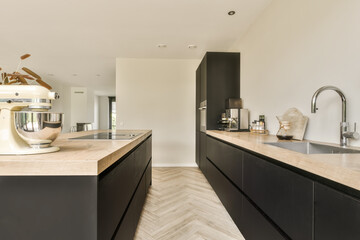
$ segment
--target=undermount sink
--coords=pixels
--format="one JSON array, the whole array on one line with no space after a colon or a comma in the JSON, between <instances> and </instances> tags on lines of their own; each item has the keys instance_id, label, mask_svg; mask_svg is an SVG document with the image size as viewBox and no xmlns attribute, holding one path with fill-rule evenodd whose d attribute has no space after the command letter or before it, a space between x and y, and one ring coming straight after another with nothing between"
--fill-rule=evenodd
<instances>
[{"instance_id":1,"label":"undermount sink","mask_svg":"<svg viewBox=\"0 0 360 240\"><path fill-rule=\"evenodd\" d=\"M360 150L357 150L339 147L320 144L307 142L267 142L269 143L264 143L266 144L282 148L305 154L345 154L360 153Z\"/></svg>"}]
</instances>

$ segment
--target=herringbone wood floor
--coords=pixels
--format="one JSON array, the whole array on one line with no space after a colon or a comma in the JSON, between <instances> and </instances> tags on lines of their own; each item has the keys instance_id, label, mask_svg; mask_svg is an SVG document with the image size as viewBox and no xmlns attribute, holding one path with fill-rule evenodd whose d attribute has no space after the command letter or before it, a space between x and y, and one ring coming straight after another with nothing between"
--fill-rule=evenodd
<instances>
[{"instance_id":1,"label":"herringbone wood floor","mask_svg":"<svg viewBox=\"0 0 360 240\"><path fill-rule=\"evenodd\" d=\"M136 234L134 239L139 240L198 240L202 239L213 240L243 240L243 237L213 190L202 173L198 168L153 168L153 174L152 183L139 223Z\"/></svg>"}]
</instances>

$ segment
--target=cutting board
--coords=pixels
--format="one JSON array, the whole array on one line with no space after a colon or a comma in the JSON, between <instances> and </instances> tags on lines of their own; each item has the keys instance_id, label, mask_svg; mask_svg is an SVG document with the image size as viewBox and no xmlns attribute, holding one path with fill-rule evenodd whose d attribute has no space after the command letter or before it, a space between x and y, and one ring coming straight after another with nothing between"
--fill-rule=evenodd
<instances>
[{"instance_id":1,"label":"cutting board","mask_svg":"<svg viewBox=\"0 0 360 240\"><path fill-rule=\"evenodd\" d=\"M298 140L303 140L307 125L308 121L308 117L303 115L297 108L289 108L282 116L278 116L277 118L282 121L289 121L290 123L290 127L291 127L288 131L288 135L293 135L293 139Z\"/></svg>"}]
</instances>

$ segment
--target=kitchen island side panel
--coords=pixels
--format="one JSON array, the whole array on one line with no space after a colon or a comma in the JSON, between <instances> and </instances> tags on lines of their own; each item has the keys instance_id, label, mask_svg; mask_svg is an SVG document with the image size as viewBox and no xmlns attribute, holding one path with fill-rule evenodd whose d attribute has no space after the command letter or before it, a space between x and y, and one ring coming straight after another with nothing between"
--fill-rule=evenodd
<instances>
[{"instance_id":1,"label":"kitchen island side panel","mask_svg":"<svg viewBox=\"0 0 360 240\"><path fill-rule=\"evenodd\" d=\"M0 176L0 239L13 239L19 240L26 239L47 240L51 239L55 240L59 239L76 240L85 239L89 240L96 239L97 233L97 176L31 176Z\"/></svg>"}]
</instances>

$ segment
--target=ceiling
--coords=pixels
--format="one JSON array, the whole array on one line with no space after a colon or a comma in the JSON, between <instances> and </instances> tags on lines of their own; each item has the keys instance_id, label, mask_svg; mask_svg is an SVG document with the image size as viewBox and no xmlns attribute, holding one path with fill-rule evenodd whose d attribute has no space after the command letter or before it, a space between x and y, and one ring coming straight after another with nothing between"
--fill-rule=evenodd
<instances>
[{"instance_id":1,"label":"ceiling","mask_svg":"<svg viewBox=\"0 0 360 240\"><path fill-rule=\"evenodd\" d=\"M237 39L241 37L249 26L272 0L101 0L7 0L1 0L0 25L1 34L0 43L0 66L9 72L14 71L18 63L19 56L26 53L32 54L32 58L25 60L25 65L42 76L44 80L49 79L60 82L68 83L75 86L90 86L106 94L114 94L115 78L115 57L132 58L160 58L183 59L200 59L206 51L226 51ZM231 9L237 12L232 17L227 14ZM187 47L192 43L198 47L192 50ZM166 44L167 48L158 48L157 44Z\"/></svg>"}]
</instances>

